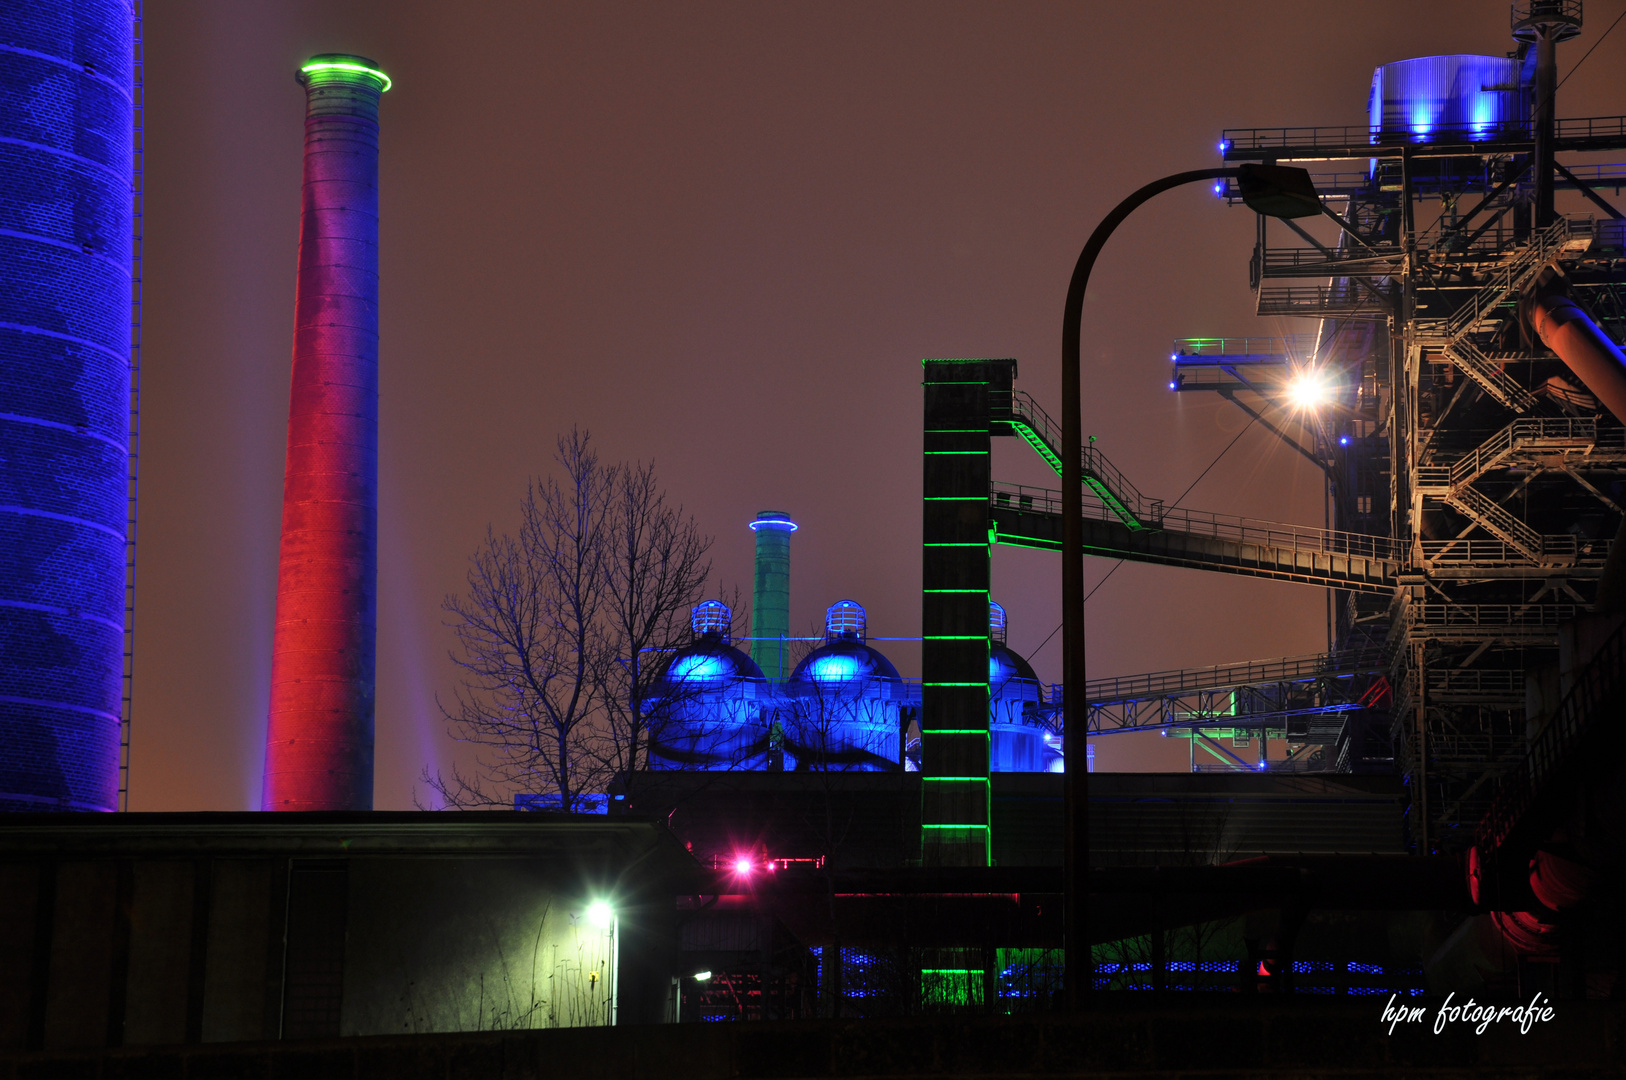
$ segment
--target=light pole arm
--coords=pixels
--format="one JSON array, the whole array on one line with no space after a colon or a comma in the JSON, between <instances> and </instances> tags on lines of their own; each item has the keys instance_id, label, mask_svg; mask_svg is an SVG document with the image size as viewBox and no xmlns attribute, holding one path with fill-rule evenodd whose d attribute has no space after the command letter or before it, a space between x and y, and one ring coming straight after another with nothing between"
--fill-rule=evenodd
<instances>
[{"instance_id":1,"label":"light pole arm","mask_svg":"<svg viewBox=\"0 0 1626 1080\"><path fill-rule=\"evenodd\" d=\"M1238 167L1185 171L1149 183L1120 202L1097 226L1083 249L1072 274L1064 308L1062 386L1063 652L1064 789L1065 819L1064 842L1064 973L1069 1002L1076 1008L1093 982L1093 965L1084 921L1089 863L1087 750L1086 743L1085 649L1082 502L1081 322L1084 294L1096 260L1110 235L1135 209L1162 192L1193 182L1241 176Z\"/></svg>"}]
</instances>

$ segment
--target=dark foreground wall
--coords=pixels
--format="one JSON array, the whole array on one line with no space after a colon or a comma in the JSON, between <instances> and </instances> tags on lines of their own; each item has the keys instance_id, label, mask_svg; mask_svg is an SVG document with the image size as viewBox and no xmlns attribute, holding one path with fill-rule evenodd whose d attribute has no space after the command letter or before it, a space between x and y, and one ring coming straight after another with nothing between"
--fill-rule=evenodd
<instances>
[{"instance_id":1,"label":"dark foreground wall","mask_svg":"<svg viewBox=\"0 0 1626 1080\"><path fill-rule=\"evenodd\" d=\"M1091 863L1098 866L1180 866L1218 864L1261 855L1312 853L1403 853L1403 791L1398 777L1339 774L1096 774L1090 778ZM838 869L916 865L921 857L920 773L707 772L669 771L638 775L630 808L642 816L666 820L702 861L730 865L741 848L765 858L799 858L826 855ZM1059 774L995 773L990 776L992 859L998 867L1061 866L1062 778Z\"/></svg>"},{"instance_id":2,"label":"dark foreground wall","mask_svg":"<svg viewBox=\"0 0 1626 1080\"><path fill-rule=\"evenodd\" d=\"M647 822L534 814L376 814L19 815L0 818L0 1050L70 1049L606 1024L616 1009L625 1023L662 1019L675 951L669 875L693 864L666 832ZM615 921L593 917L599 900L610 905Z\"/></svg>"},{"instance_id":3,"label":"dark foreground wall","mask_svg":"<svg viewBox=\"0 0 1626 1080\"><path fill-rule=\"evenodd\" d=\"M94 1080L118 1077L232 1078L327 1077L421 1080L612 1077L618 1080L912 1076L1286 1076L1364 1080L1379 1077L1579 1077L1620 1075L1620 1035L1626 1007L1612 1003L1564 1003L1550 1022L1522 1035L1508 1023L1477 1036L1461 1023L1436 1036L1427 1022L1401 1027L1391 1036L1378 1018L1384 1003L1370 1000L1357 1007L1314 1008L1263 1003L1251 1008L1226 1003L1176 1011L1109 1009L1082 1018L1050 1017L991 1019L948 1017L902 1021L812 1021L797 1023L663 1025L635 1028L374 1038L300 1043L0 1056L0 1080L70 1076Z\"/></svg>"}]
</instances>

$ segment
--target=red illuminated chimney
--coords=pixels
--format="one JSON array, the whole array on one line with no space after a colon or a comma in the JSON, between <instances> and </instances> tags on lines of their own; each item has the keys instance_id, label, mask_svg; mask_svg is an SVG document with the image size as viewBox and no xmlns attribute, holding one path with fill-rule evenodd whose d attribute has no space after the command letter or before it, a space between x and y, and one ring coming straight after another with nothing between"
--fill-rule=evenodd
<instances>
[{"instance_id":1,"label":"red illuminated chimney","mask_svg":"<svg viewBox=\"0 0 1626 1080\"><path fill-rule=\"evenodd\" d=\"M368 810L372 808L376 610L378 346L378 105L391 80L370 60L345 54L312 57L297 76L308 92L291 392L263 799L263 810Z\"/></svg>"}]
</instances>

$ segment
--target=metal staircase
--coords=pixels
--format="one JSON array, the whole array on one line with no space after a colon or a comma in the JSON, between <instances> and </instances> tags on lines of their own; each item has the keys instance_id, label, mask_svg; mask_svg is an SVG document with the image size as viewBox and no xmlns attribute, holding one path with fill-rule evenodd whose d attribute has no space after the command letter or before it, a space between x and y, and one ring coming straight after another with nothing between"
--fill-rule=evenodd
<instances>
[{"instance_id":1,"label":"metal staircase","mask_svg":"<svg viewBox=\"0 0 1626 1080\"><path fill-rule=\"evenodd\" d=\"M1163 513L1163 502L1144 497L1091 442L1082 447L1082 478L1085 485L1113 515L1133 532L1159 528ZM1009 417L995 417L1005 422L1061 476L1062 462L1060 456L1061 428L1026 392L1012 391Z\"/></svg>"},{"instance_id":2,"label":"metal staircase","mask_svg":"<svg viewBox=\"0 0 1626 1080\"><path fill-rule=\"evenodd\" d=\"M1534 396L1508 375L1501 360L1519 358L1515 356L1496 358L1488 356L1464 337L1448 340L1438 346L1441 353L1477 384L1490 396L1505 407L1520 413L1528 412L1536 403Z\"/></svg>"}]
</instances>

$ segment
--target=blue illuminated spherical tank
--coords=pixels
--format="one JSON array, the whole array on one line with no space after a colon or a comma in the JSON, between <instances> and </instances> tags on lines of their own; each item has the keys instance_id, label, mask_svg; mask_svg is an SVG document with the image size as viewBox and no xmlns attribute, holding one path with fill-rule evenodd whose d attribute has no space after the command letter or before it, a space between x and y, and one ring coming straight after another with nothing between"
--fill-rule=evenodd
<instances>
[{"instance_id":1,"label":"blue illuminated spherical tank","mask_svg":"<svg viewBox=\"0 0 1626 1080\"><path fill-rule=\"evenodd\" d=\"M1037 708L1041 699L1041 686L1036 673L1028 662L1001 642L991 643L989 669L991 723L990 766L993 772L1045 772L1056 755L1046 741L1049 729L1038 722Z\"/></svg>"},{"instance_id":2,"label":"blue illuminated spherical tank","mask_svg":"<svg viewBox=\"0 0 1626 1080\"><path fill-rule=\"evenodd\" d=\"M791 682L811 682L827 686L832 686L874 679L901 682L901 676L890 660L877 650L861 641L843 639L829 642L812 652L799 663L791 675Z\"/></svg>"},{"instance_id":3,"label":"blue illuminated spherical tank","mask_svg":"<svg viewBox=\"0 0 1626 1080\"><path fill-rule=\"evenodd\" d=\"M724 642L719 636L706 635L691 645L676 652L657 686L666 692L699 689L718 689L742 679L763 680L764 676L760 668L746 653Z\"/></svg>"},{"instance_id":4,"label":"blue illuminated spherical tank","mask_svg":"<svg viewBox=\"0 0 1626 1080\"><path fill-rule=\"evenodd\" d=\"M675 653L650 692L645 719L649 726L648 766L653 769L727 769L761 767L767 748L767 730L761 715L766 681L760 668L747 654L729 644L721 633L704 633L691 644Z\"/></svg>"},{"instance_id":5,"label":"blue illuminated spherical tank","mask_svg":"<svg viewBox=\"0 0 1626 1080\"><path fill-rule=\"evenodd\" d=\"M1031 684L1036 694L1039 682L1036 672L1026 660L1002 643L994 642L990 647L989 678L991 694L997 696L1005 689L1016 689L1008 685L1014 680Z\"/></svg>"},{"instance_id":6,"label":"blue illuminated spherical tank","mask_svg":"<svg viewBox=\"0 0 1626 1080\"><path fill-rule=\"evenodd\" d=\"M116 810L118 805L132 346L133 22L129 0L16 0L0 4L0 193L0 811Z\"/></svg>"}]
</instances>

